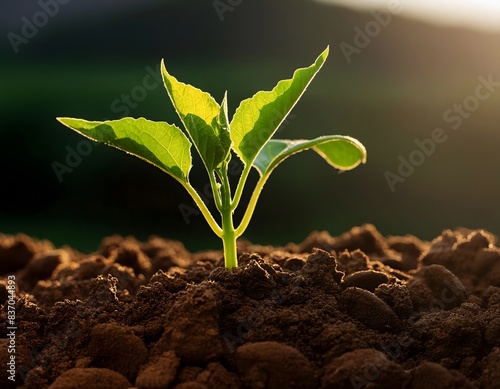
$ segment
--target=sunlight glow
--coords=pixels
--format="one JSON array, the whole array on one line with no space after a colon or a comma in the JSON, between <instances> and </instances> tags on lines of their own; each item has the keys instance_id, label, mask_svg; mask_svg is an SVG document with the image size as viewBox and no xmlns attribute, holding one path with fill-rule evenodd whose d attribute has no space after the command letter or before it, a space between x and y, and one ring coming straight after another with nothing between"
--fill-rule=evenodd
<instances>
[{"instance_id":1,"label":"sunlight glow","mask_svg":"<svg viewBox=\"0 0 500 389\"><path fill-rule=\"evenodd\" d=\"M415 18L433 23L467 27L481 30L500 31L500 0L384 0L315 0L313 1L324 3L341 5L352 9L363 10L386 9L393 9L400 7L401 11L400 16Z\"/></svg>"}]
</instances>

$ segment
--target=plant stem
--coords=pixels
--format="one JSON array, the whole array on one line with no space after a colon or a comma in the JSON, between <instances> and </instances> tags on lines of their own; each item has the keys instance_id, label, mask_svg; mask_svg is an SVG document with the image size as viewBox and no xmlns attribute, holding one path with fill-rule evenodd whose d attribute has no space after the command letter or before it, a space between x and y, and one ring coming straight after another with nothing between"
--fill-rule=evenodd
<instances>
[{"instance_id":1,"label":"plant stem","mask_svg":"<svg viewBox=\"0 0 500 389\"><path fill-rule=\"evenodd\" d=\"M270 174L263 174L257 183L250 199L246 210L240 224L236 229L235 233L237 237L241 236L244 232L248 226L251 219L262 190Z\"/></svg>"},{"instance_id":2,"label":"plant stem","mask_svg":"<svg viewBox=\"0 0 500 389\"><path fill-rule=\"evenodd\" d=\"M244 166L244 169L241 176L240 177L231 206L233 210L237 207L241 198L246 182L246 181L253 165L249 164Z\"/></svg>"},{"instance_id":3,"label":"plant stem","mask_svg":"<svg viewBox=\"0 0 500 389\"><path fill-rule=\"evenodd\" d=\"M199 195L196 191L189 183L185 183L181 182L185 188L191 196L202 213L209 225L212 229L216 235L222 238L223 232L213 217L203 201Z\"/></svg>"},{"instance_id":4,"label":"plant stem","mask_svg":"<svg viewBox=\"0 0 500 389\"><path fill-rule=\"evenodd\" d=\"M237 259L237 255L236 236L233 224L233 214L231 208L225 207L222 213L223 237L222 235L224 253L225 265L228 270L231 271L238 266Z\"/></svg>"},{"instance_id":5,"label":"plant stem","mask_svg":"<svg viewBox=\"0 0 500 389\"><path fill-rule=\"evenodd\" d=\"M224 252L225 264L226 268L230 271L237 267L237 254L236 237L233 221L233 210L232 205L231 190L227 173L227 166L224 165L220 172L222 181L221 193L222 207L221 211L222 223L222 236Z\"/></svg>"}]
</instances>

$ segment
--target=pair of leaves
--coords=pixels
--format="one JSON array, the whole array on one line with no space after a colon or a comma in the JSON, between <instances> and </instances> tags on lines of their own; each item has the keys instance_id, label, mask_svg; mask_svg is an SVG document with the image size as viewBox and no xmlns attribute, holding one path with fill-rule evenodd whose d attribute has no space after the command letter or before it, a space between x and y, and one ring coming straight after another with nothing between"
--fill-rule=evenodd
<instances>
[{"instance_id":1,"label":"pair of leaves","mask_svg":"<svg viewBox=\"0 0 500 389\"><path fill-rule=\"evenodd\" d=\"M328 55L328 47L311 66L297 70L291 79L280 81L272 91L256 93L253 97L243 101L237 109L230 124L227 113L227 99L225 94L221 106L207 93L179 81L168 73L162 60L162 74L165 86L172 102L191 140L195 146L209 172L215 171L228 157L232 148L246 165L253 165L261 175L268 176L275 167L289 156L301 151L312 148L334 167L343 170L350 170L366 160L366 152L362 144L350 137L338 136L328 136L305 141L270 140L278 128L324 63ZM149 162L163 170L185 185L189 183L189 173L192 163L190 149L191 143L186 136L177 126L162 122L154 122L144 119L125 118L118 120L101 122L67 118L58 118L61 123L89 138L121 149Z\"/></svg>"}]
</instances>

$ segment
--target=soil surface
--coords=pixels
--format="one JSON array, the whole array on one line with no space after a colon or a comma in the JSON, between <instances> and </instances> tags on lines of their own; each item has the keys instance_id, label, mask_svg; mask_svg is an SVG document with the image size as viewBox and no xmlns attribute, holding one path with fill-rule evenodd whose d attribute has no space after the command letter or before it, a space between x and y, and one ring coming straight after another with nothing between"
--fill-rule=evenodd
<instances>
[{"instance_id":1,"label":"soil surface","mask_svg":"<svg viewBox=\"0 0 500 389\"><path fill-rule=\"evenodd\" d=\"M338 237L322 232L313 233L302 243L279 248L239 242L239 268L230 274L223 266L221 251L189 253L181 243L153 236L146 242L115 236L104 239L98 252L88 255L67 247L56 249L50 242L34 240L24 235L0 235L0 361L0 387L31 389L111 389L298 388L500 388L500 253L495 237L486 231L446 230L431 242L424 242L412 236L383 238L372 225L364 225Z\"/></svg>"}]
</instances>

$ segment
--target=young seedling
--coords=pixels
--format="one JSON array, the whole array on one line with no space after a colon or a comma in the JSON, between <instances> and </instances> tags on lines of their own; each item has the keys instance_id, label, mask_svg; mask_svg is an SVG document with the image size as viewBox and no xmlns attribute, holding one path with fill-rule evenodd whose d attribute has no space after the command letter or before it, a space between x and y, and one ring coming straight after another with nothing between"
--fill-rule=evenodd
<instances>
[{"instance_id":1,"label":"young seedling","mask_svg":"<svg viewBox=\"0 0 500 389\"><path fill-rule=\"evenodd\" d=\"M321 67L328 56L328 47L311 66L296 70L291 79L280 81L272 91L260 91L252 97L241 102L230 122L228 117L227 92L219 105L211 95L192 86L181 82L168 73L162 60L161 70L165 87L189 137L176 126L171 124L127 117L119 120L103 121L89 121L71 118L57 118L61 123L90 139L110 145L136 156L158 167L178 181L192 197L215 234L222 239L226 267L230 270L237 267L236 239L242 235L248 226L261 192L267 180L276 167L288 157L303 150L312 149L334 167L341 170L349 170L366 161L366 150L358 140L348 136L333 135L323 136L310 140L271 139ZM189 174L192 166L191 151L193 143L206 168L212 189L216 207L221 216L219 225L198 193L190 183ZM260 177L255 186L243 217L236 228L233 219L233 215L240 202L247 180L252 168L256 169ZM231 188L228 175L228 164L235 153L244 165L236 188Z\"/></svg>"}]
</instances>

